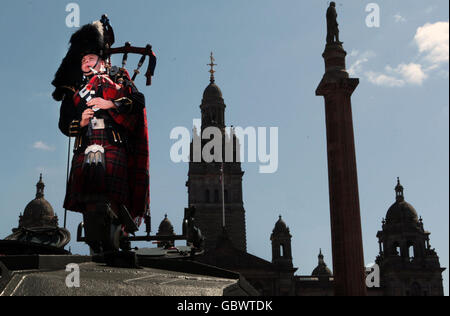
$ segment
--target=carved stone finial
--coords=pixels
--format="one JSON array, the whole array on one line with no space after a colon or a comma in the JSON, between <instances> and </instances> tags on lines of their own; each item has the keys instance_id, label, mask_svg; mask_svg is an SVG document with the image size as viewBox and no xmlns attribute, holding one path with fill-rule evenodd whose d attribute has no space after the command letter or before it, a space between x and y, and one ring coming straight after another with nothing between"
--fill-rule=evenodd
<instances>
[{"instance_id":1,"label":"carved stone finial","mask_svg":"<svg viewBox=\"0 0 450 316\"><path fill-rule=\"evenodd\" d=\"M37 189L36 196L36 198L43 198L44 196L44 192L45 184L43 183L42 176L42 172L40 175L39 181L36 185Z\"/></svg>"}]
</instances>

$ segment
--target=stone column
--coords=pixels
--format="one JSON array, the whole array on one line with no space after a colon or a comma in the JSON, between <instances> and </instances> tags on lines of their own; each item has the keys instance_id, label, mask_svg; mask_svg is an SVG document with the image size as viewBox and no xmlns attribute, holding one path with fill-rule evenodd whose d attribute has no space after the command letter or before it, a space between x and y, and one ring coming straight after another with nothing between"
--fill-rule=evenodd
<instances>
[{"instance_id":1,"label":"stone column","mask_svg":"<svg viewBox=\"0 0 450 316\"><path fill-rule=\"evenodd\" d=\"M325 74L316 91L316 96L324 96L325 100L329 185L333 259L333 269L335 284L335 296L366 296L365 273L358 188L355 148L351 104L351 96L359 83L359 79L351 79L345 69L345 61L346 53L341 43L327 44L323 57L325 61Z\"/></svg>"}]
</instances>

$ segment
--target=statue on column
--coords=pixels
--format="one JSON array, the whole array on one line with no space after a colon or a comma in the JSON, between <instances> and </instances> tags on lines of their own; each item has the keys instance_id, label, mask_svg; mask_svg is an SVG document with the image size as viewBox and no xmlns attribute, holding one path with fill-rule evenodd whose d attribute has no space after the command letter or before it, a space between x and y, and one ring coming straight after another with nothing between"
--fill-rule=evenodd
<instances>
[{"instance_id":1,"label":"statue on column","mask_svg":"<svg viewBox=\"0 0 450 316\"><path fill-rule=\"evenodd\" d=\"M343 43L339 41L339 31L337 19L336 4L335 2L331 2L326 14L327 22L327 44L341 44Z\"/></svg>"}]
</instances>

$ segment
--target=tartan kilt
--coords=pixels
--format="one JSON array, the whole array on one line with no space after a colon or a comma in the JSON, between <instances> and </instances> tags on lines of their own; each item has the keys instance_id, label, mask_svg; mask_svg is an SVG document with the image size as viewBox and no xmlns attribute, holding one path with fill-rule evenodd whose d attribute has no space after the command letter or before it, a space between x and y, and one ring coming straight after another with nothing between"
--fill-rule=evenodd
<instances>
[{"instance_id":1,"label":"tartan kilt","mask_svg":"<svg viewBox=\"0 0 450 316\"><path fill-rule=\"evenodd\" d=\"M74 153L64 204L64 208L76 212L84 212L86 208L86 204L100 202L105 200L111 203L123 204L129 208L129 193L127 163L127 154L125 148L119 147L109 142L105 130L93 130L89 140L88 145L98 144L104 147L105 151L105 160L106 168L103 172L102 176L98 177L100 181L95 183L90 179L86 168L83 168L85 155L83 151L79 153Z\"/></svg>"}]
</instances>

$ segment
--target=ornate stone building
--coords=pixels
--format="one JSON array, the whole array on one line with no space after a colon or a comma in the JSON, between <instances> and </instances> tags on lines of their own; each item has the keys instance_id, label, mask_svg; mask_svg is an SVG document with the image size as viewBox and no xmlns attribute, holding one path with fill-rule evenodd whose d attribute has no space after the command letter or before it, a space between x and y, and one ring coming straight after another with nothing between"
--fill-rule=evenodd
<instances>
[{"instance_id":1,"label":"ornate stone building","mask_svg":"<svg viewBox=\"0 0 450 316\"><path fill-rule=\"evenodd\" d=\"M174 228L172 224L168 218L167 213L164 218L161 222L157 233L156 236L175 236L174 229ZM161 248L169 248L174 246L174 242L172 241L158 241L158 247Z\"/></svg>"},{"instance_id":2,"label":"ornate stone building","mask_svg":"<svg viewBox=\"0 0 450 316\"><path fill-rule=\"evenodd\" d=\"M292 266L292 257L288 250L284 252L279 252L282 248L278 242L282 240L284 244L284 249L291 249L290 240L284 240L285 234L289 235L289 229L281 218L276 224L271 237L276 241L273 244L273 251L274 256L271 262L253 255L236 247L229 237L227 231L223 230L219 237L217 244L214 248L207 251L205 255L196 259L200 262L219 267L224 269L241 273L250 284L261 294L265 296L291 296L295 294L295 279L294 274L297 269Z\"/></svg>"},{"instance_id":3,"label":"ornate stone building","mask_svg":"<svg viewBox=\"0 0 450 316\"><path fill-rule=\"evenodd\" d=\"M391 206L382 222L382 230L378 232L377 236L379 241L380 253L375 262L380 266L381 278L381 285L384 295L391 296L443 296L443 286L442 273L445 269L440 266L439 258L435 250L431 248L429 235L431 233L425 230L422 218L419 218L417 213L413 206L404 200L404 189L399 180L395 188L396 196L396 202Z\"/></svg>"},{"instance_id":4,"label":"ornate stone building","mask_svg":"<svg viewBox=\"0 0 450 316\"><path fill-rule=\"evenodd\" d=\"M297 269L293 265L293 251L291 247L291 236L289 228L280 216L270 236L272 247L272 262L247 253L246 246L245 211L243 206L242 187L242 178L244 172L238 159L238 151L239 141L233 133L230 137L225 131L225 106L220 88L215 83L213 65L211 62L211 80L204 92L201 106L202 116L201 133L211 127L217 127L224 144L221 157L224 158L224 148L230 140L234 143L233 162L224 162L224 190L222 194L221 179L221 163L206 161L199 154L195 163L195 142L203 150L211 138L202 140L195 129L192 144L187 185L189 198L189 206L195 206L197 212L195 216L196 222L206 237L206 254L197 261L240 273L263 295L322 296L333 296L335 291L333 272L328 268L321 250L318 256L318 265L310 275L295 275ZM414 208L403 199L403 187L399 184L396 188L397 200L389 210L383 225L383 230L378 233L380 245L380 254L376 260L381 269L381 288L367 289L368 295L374 296L411 295L443 295L442 284L442 272L436 252L429 246L429 232L424 231L422 220L418 218ZM224 230L222 195L225 201L225 228ZM165 227L168 224L163 221L161 225Z\"/></svg>"},{"instance_id":5,"label":"ornate stone building","mask_svg":"<svg viewBox=\"0 0 450 316\"><path fill-rule=\"evenodd\" d=\"M56 216L52 206L44 197L44 191L45 185L43 182L41 173L38 183L36 185L37 190L35 199L29 202L25 208L24 212L19 217L19 227L12 230L13 234L5 238L5 240L36 244L45 246L49 246L62 249L70 242L70 234L68 230L58 227L58 217ZM7 248L7 243L2 246Z\"/></svg>"},{"instance_id":6,"label":"ornate stone building","mask_svg":"<svg viewBox=\"0 0 450 316\"><path fill-rule=\"evenodd\" d=\"M36 197L26 205L23 214L24 215L20 214L19 219L19 228L47 227L58 227L58 218L55 214L53 208L49 202L45 199L44 195L44 191L45 185L42 179L42 173L38 182L36 185Z\"/></svg>"},{"instance_id":7,"label":"ornate stone building","mask_svg":"<svg viewBox=\"0 0 450 316\"><path fill-rule=\"evenodd\" d=\"M263 295L297 295L311 293L323 293L333 291L328 278L326 282L320 282L318 277L307 276L301 277L294 275L297 270L293 265L293 260L291 244L291 235L288 227L281 217L277 221L270 237L272 245L272 262L268 261L248 253L246 245L245 209L243 205L242 186L243 173L239 159L239 141L231 128L228 134L225 128L225 105L222 92L215 82L213 65L215 65L212 58L210 84L206 87L200 107L202 116L200 136L195 128L192 141L187 185L189 206L195 206L196 210L195 219L196 223L206 238L206 252L205 256L198 258L200 262L239 272ZM217 148L207 147L212 138L208 133L211 127L217 128L220 132L218 136L222 141L222 153L214 152ZM207 161L200 153L206 151L225 162ZM231 143L233 148L232 155L228 152L228 157L226 149ZM222 165L223 169L224 186L222 191ZM223 213L225 207L225 221Z\"/></svg>"},{"instance_id":8,"label":"ornate stone building","mask_svg":"<svg viewBox=\"0 0 450 316\"><path fill-rule=\"evenodd\" d=\"M213 66L215 66L211 55L211 76L210 83L204 91L202 102L200 106L202 118L200 136L194 128L187 183L189 207L195 206L196 210L195 219L198 226L206 238L206 249L213 249L216 245L225 224L229 237L238 249L246 251L246 239L245 210L243 205L242 182L243 173L239 159L239 143L231 128L231 133L226 133L225 116L225 105L221 90L215 83ZM221 141L221 147L210 147L210 141L218 137ZM204 151L214 156L214 161L205 161ZM222 191L222 169L223 167L224 189ZM225 216L223 216L223 200L226 208ZM233 150L228 152L227 149L232 146Z\"/></svg>"}]
</instances>

